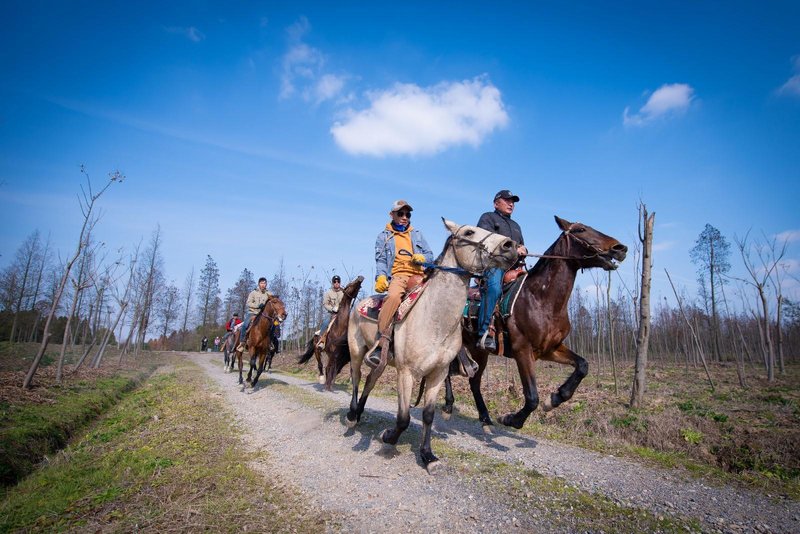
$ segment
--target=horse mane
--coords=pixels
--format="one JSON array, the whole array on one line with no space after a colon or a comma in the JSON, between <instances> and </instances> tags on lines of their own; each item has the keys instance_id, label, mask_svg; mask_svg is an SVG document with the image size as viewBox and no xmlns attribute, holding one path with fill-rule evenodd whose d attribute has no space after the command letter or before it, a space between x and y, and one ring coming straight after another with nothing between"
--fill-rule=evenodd
<instances>
[{"instance_id":1,"label":"horse mane","mask_svg":"<svg viewBox=\"0 0 800 534\"><path fill-rule=\"evenodd\" d=\"M529 277L539 274L552 259L553 258L542 257L527 271ZM542 255L543 256L558 255L561 253L556 250L558 244L562 241L565 236L564 232L561 232L558 237Z\"/></svg>"}]
</instances>

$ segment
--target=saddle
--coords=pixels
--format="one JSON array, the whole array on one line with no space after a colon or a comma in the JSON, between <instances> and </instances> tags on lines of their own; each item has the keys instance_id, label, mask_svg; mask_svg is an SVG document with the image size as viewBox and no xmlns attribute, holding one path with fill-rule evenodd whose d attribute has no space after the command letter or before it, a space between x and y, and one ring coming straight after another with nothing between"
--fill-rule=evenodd
<instances>
[{"instance_id":1,"label":"saddle","mask_svg":"<svg viewBox=\"0 0 800 534\"><path fill-rule=\"evenodd\" d=\"M498 348L497 353L508 357L513 357L510 345L508 332L505 325L512 312L514 304L527 277L527 270L517 267L506 272L503 279L502 293L495 308L489 328L491 334L502 333L502 335L496 336ZM478 319L480 314L481 298L481 292L479 287L469 287L468 296L462 319L462 325L465 330L475 333L478 329Z\"/></svg>"},{"instance_id":2,"label":"saddle","mask_svg":"<svg viewBox=\"0 0 800 534\"><path fill-rule=\"evenodd\" d=\"M419 283L406 292L405 296L401 302L395 315L394 322L397 323L402 322L408 315L419 297L427 286L427 280ZM371 321L377 322L379 313L386 296L385 294L376 294L364 299L357 308L357 312L363 317Z\"/></svg>"}]
</instances>

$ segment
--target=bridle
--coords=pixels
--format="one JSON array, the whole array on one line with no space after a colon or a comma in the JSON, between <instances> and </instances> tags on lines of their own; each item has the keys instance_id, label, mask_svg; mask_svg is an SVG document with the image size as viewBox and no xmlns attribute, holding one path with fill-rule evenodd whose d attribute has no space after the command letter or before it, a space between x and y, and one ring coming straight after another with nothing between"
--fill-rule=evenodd
<instances>
[{"instance_id":1,"label":"bridle","mask_svg":"<svg viewBox=\"0 0 800 534\"><path fill-rule=\"evenodd\" d=\"M586 249L594 251L594 254L579 256L563 256L544 254L526 254L527 257L534 257L548 259L579 260L586 260L600 257L608 253L605 251L593 244L579 237L569 229L562 232L562 236L565 236L567 243L567 252L572 251L572 239L582 246Z\"/></svg>"},{"instance_id":2,"label":"bridle","mask_svg":"<svg viewBox=\"0 0 800 534\"><path fill-rule=\"evenodd\" d=\"M275 327L275 321L281 323L286 319L277 316L273 316L266 313L267 305L272 301L274 297L269 297L265 303L264 307L259 314L270 321L271 329ZM274 312L274 305L273 308L273 314Z\"/></svg>"},{"instance_id":3,"label":"bridle","mask_svg":"<svg viewBox=\"0 0 800 534\"><path fill-rule=\"evenodd\" d=\"M502 254L496 253L489 249L485 241L494 234L489 232L479 240L474 240L457 234L467 225L462 225L450 236L448 245L452 248L455 254L456 248L456 243L462 243L473 246L478 252L481 259L480 263L481 269L477 272L469 271L460 267L455 268L451 268L436 266L436 268L450 272L457 272L464 275L468 274L475 278L479 278L483 277L483 273L487 270L492 259L502 257Z\"/></svg>"}]
</instances>

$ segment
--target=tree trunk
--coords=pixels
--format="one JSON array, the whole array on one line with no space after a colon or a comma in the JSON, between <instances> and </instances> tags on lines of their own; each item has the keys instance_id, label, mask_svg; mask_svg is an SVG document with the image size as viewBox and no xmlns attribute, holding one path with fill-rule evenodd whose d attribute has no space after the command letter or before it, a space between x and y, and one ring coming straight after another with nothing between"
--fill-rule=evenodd
<instances>
[{"instance_id":1,"label":"tree trunk","mask_svg":"<svg viewBox=\"0 0 800 534\"><path fill-rule=\"evenodd\" d=\"M646 375L650 329L650 288L651 284L652 250L653 229L655 213L649 215L644 204L640 204L639 237L642 247L642 265L639 316L639 326L636 351L634 377L630 402L631 407L636 408L642 405L646 388Z\"/></svg>"}]
</instances>

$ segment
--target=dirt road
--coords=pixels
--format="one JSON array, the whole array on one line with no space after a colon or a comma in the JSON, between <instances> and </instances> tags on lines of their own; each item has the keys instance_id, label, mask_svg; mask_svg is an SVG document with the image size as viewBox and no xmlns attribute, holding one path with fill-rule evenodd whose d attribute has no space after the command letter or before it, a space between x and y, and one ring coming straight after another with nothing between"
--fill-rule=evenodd
<instances>
[{"instance_id":1,"label":"dirt road","mask_svg":"<svg viewBox=\"0 0 800 534\"><path fill-rule=\"evenodd\" d=\"M244 440L255 450L267 450L270 458L255 467L274 474L305 492L310 507L326 509L342 520L328 530L402 532L484 532L517 531L533 532L615 531L670 530L692 525L706 532L800 532L800 504L729 487L718 487L668 471L645 467L631 461L530 437L499 426L493 435L485 435L477 422L456 416L445 422L438 411L434 425L434 451L445 465L433 476L428 475L418 459L421 411L412 408L412 423L396 449L385 447L378 438L383 429L393 424L397 400L371 397L363 420L353 431L343 423L350 396L343 392L324 392L317 383L278 373L264 374L256 390L240 388L236 375L223 373L220 354L187 356L202 366L236 415L245 433ZM563 496L526 489L525 478L514 474L533 471L545 476L552 487L564 488L569 505L566 510L554 510L564 504ZM575 496L588 495L621 508L613 519L592 517L592 507L574 506ZM646 510L661 523L637 523L636 509ZM503 465L504 469L485 469L493 465Z\"/></svg>"}]
</instances>

